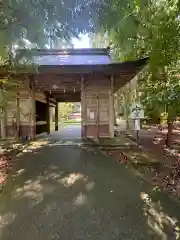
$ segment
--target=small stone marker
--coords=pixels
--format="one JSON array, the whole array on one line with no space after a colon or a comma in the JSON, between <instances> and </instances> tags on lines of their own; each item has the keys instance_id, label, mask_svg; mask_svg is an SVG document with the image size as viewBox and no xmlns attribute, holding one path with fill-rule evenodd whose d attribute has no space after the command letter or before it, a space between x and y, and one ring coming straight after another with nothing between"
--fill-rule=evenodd
<instances>
[{"instance_id":1,"label":"small stone marker","mask_svg":"<svg viewBox=\"0 0 180 240\"><path fill-rule=\"evenodd\" d=\"M133 120L134 118L134 125L136 133L136 138L138 143L139 143L139 139L140 123L140 119L143 119L144 117L144 112L143 107L139 104L134 104L136 105L132 106L132 110L131 111L132 115L131 116Z\"/></svg>"}]
</instances>

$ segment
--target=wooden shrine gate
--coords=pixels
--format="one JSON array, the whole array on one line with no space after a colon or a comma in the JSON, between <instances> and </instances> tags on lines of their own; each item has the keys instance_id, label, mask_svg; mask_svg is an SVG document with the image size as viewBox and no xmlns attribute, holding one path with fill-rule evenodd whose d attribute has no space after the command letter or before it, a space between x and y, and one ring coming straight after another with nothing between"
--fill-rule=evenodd
<instances>
[{"instance_id":1,"label":"wooden shrine gate","mask_svg":"<svg viewBox=\"0 0 180 240\"><path fill-rule=\"evenodd\" d=\"M108 49L67 49L53 50L46 49L42 50L38 49L33 49L29 50L19 50L16 57L19 62L15 73L10 74L20 83L21 82L22 87L17 89L16 97L10 101L7 107L5 116L6 128L6 137L13 136L14 132L13 128L17 129L17 136L26 137L32 139L39 133L44 132L50 133L50 108L55 107L55 130L58 131L58 102L81 102L82 120L82 138L91 138L95 140L102 137L114 138L114 93L121 87L133 78L143 67L146 63L148 59L142 59L130 62L116 63L111 62ZM25 69L21 66L21 62L25 57L28 61L28 55L33 56L31 59L32 64ZM0 70L1 78L5 77L10 70L6 68ZM12 119L15 119L16 126L12 124Z\"/></svg>"},{"instance_id":2,"label":"wooden shrine gate","mask_svg":"<svg viewBox=\"0 0 180 240\"><path fill-rule=\"evenodd\" d=\"M82 138L91 138L96 139L100 137L114 137L114 114L113 91L113 78L106 78L98 80L98 79L92 81L91 77L83 78L82 81L81 102L82 106Z\"/></svg>"}]
</instances>

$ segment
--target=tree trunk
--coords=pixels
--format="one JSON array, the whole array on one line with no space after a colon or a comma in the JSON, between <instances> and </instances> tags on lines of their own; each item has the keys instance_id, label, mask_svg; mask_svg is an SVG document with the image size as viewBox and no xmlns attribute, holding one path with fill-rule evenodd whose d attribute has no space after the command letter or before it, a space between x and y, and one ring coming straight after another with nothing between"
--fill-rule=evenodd
<instances>
[{"instance_id":1,"label":"tree trunk","mask_svg":"<svg viewBox=\"0 0 180 240\"><path fill-rule=\"evenodd\" d=\"M124 97L124 112L126 124L126 130L129 130L129 126L128 111L128 105L127 94L129 94L125 92L123 93Z\"/></svg>"},{"instance_id":2,"label":"tree trunk","mask_svg":"<svg viewBox=\"0 0 180 240\"><path fill-rule=\"evenodd\" d=\"M1 107L1 113L0 120L1 134L1 138L4 139L6 138L6 132L5 128L6 128L5 113L4 109Z\"/></svg>"},{"instance_id":3,"label":"tree trunk","mask_svg":"<svg viewBox=\"0 0 180 240\"><path fill-rule=\"evenodd\" d=\"M167 147L171 148L172 144L173 126L173 122L172 115L173 117L171 106L168 104L166 104L166 108L168 116L167 122L168 126L168 130L165 143ZM166 67L165 66L162 70L164 77L165 89L166 95L167 97L167 92L168 76L168 72Z\"/></svg>"},{"instance_id":4,"label":"tree trunk","mask_svg":"<svg viewBox=\"0 0 180 240\"><path fill-rule=\"evenodd\" d=\"M168 124L167 122L168 126L168 130L166 138L166 146L170 148L172 147L172 144L173 140L172 142L173 138L173 120L168 117Z\"/></svg>"}]
</instances>

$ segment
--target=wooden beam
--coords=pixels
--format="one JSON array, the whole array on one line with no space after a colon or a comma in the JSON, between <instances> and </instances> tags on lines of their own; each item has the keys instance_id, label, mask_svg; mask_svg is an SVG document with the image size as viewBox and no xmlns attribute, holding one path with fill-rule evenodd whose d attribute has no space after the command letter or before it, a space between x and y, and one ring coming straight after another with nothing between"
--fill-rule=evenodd
<instances>
[{"instance_id":1,"label":"wooden beam","mask_svg":"<svg viewBox=\"0 0 180 240\"><path fill-rule=\"evenodd\" d=\"M56 107L56 104L55 104L51 102L49 104L50 107Z\"/></svg>"},{"instance_id":2,"label":"wooden beam","mask_svg":"<svg viewBox=\"0 0 180 240\"><path fill-rule=\"evenodd\" d=\"M59 107L58 103L56 103L55 112L55 131L58 131L59 125Z\"/></svg>"},{"instance_id":3,"label":"wooden beam","mask_svg":"<svg viewBox=\"0 0 180 240\"><path fill-rule=\"evenodd\" d=\"M66 94L59 95L55 96L57 95L54 96L57 102L80 102L81 100L81 95L79 92L78 94L74 94L70 95Z\"/></svg>"},{"instance_id":4,"label":"wooden beam","mask_svg":"<svg viewBox=\"0 0 180 240\"><path fill-rule=\"evenodd\" d=\"M86 134L87 124L86 126L87 122L86 113L87 113L86 106L86 99L85 84L85 80L84 76L81 76L81 112L82 124L81 122L82 126L82 138L85 139L87 138L87 132Z\"/></svg>"},{"instance_id":5,"label":"wooden beam","mask_svg":"<svg viewBox=\"0 0 180 240\"><path fill-rule=\"evenodd\" d=\"M46 101L46 97L44 93L42 92L37 92L36 90L35 95L35 100L38 101L45 103L48 103Z\"/></svg>"},{"instance_id":6,"label":"wooden beam","mask_svg":"<svg viewBox=\"0 0 180 240\"><path fill-rule=\"evenodd\" d=\"M96 122L97 126L96 125L97 129L97 138L99 138L99 128L100 120L99 113L100 115L99 102L99 89L97 89L97 118Z\"/></svg>"},{"instance_id":7,"label":"wooden beam","mask_svg":"<svg viewBox=\"0 0 180 240\"><path fill-rule=\"evenodd\" d=\"M81 91L77 92L65 92L67 93L61 92L52 92L52 95L55 100L57 98L55 97L59 97L74 96L80 96L81 95Z\"/></svg>"},{"instance_id":8,"label":"wooden beam","mask_svg":"<svg viewBox=\"0 0 180 240\"><path fill-rule=\"evenodd\" d=\"M50 103L49 98L47 98L46 111L46 123L47 121L46 130L47 134L50 134Z\"/></svg>"},{"instance_id":9,"label":"wooden beam","mask_svg":"<svg viewBox=\"0 0 180 240\"><path fill-rule=\"evenodd\" d=\"M53 98L49 98L49 100L55 104L56 104L56 100Z\"/></svg>"}]
</instances>

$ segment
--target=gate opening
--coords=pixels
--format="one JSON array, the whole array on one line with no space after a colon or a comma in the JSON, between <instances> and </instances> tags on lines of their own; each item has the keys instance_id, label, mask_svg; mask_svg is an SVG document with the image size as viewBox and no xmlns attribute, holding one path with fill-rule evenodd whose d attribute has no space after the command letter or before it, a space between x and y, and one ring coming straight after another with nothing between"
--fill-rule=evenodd
<instances>
[{"instance_id":1,"label":"gate opening","mask_svg":"<svg viewBox=\"0 0 180 240\"><path fill-rule=\"evenodd\" d=\"M59 103L60 122L64 130L63 131L64 135L67 135L70 139L72 136L72 139L79 138L81 138L81 126L82 122L81 109L81 102L63 102ZM62 130L60 126L60 131Z\"/></svg>"},{"instance_id":2,"label":"gate opening","mask_svg":"<svg viewBox=\"0 0 180 240\"><path fill-rule=\"evenodd\" d=\"M36 135L39 134L46 132L47 126L46 114L47 110L46 107L47 109L47 105L44 103L39 101L35 101L36 113Z\"/></svg>"}]
</instances>

